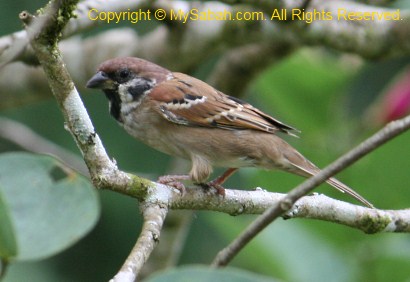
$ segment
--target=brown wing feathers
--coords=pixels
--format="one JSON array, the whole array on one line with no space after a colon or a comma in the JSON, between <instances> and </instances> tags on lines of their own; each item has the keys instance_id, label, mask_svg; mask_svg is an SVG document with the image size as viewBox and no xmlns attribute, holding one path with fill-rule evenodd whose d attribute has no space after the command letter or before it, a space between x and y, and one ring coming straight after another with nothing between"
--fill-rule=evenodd
<instances>
[{"instance_id":1,"label":"brown wing feathers","mask_svg":"<svg viewBox=\"0 0 410 282\"><path fill-rule=\"evenodd\" d=\"M194 126L215 127L226 129L252 129L272 133L280 131L293 135L290 131L297 130L282 123L270 116L253 107L249 104L235 97L228 96L214 89L210 86L199 80L195 81L196 88L192 87L190 81L196 79L182 74L175 74L175 78L163 83L154 89L151 95L156 101L159 101L159 108L162 115L167 119L176 123ZM170 87L177 88L179 92L169 91Z\"/></svg>"}]
</instances>

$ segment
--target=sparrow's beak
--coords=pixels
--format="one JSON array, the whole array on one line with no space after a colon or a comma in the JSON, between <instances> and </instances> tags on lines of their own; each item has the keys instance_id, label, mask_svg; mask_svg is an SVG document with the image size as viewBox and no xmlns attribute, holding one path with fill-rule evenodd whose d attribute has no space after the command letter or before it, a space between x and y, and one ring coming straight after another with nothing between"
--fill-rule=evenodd
<instances>
[{"instance_id":1,"label":"sparrow's beak","mask_svg":"<svg viewBox=\"0 0 410 282\"><path fill-rule=\"evenodd\" d=\"M109 89L112 89L114 85L114 81L109 78L105 72L101 71L99 71L87 82L86 87L89 88Z\"/></svg>"}]
</instances>

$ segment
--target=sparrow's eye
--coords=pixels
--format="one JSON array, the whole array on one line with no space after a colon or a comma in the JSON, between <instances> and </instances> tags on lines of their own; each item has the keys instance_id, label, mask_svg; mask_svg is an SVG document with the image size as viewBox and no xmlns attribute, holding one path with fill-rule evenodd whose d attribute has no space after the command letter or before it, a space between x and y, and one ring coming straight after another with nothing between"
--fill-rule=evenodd
<instances>
[{"instance_id":1,"label":"sparrow's eye","mask_svg":"<svg viewBox=\"0 0 410 282\"><path fill-rule=\"evenodd\" d=\"M131 75L131 73L129 69L123 68L125 69L120 69L117 74L118 78L118 79L120 82L124 82L128 80L129 80L129 79Z\"/></svg>"}]
</instances>

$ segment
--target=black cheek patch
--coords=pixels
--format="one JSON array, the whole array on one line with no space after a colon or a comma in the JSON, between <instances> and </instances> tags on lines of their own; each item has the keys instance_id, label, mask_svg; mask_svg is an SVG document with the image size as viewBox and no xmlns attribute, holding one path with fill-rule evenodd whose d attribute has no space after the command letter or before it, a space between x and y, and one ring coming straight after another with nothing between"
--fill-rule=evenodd
<instances>
[{"instance_id":1,"label":"black cheek patch","mask_svg":"<svg viewBox=\"0 0 410 282\"><path fill-rule=\"evenodd\" d=\"M131 86L128 88L129 94L131 94L133 98L134 101L137 101L141 99L143 95L146 91L151 89L152 87L150 82L146 80L143 80L138 83L138 84Z\"/></svg>"}]
</instances>

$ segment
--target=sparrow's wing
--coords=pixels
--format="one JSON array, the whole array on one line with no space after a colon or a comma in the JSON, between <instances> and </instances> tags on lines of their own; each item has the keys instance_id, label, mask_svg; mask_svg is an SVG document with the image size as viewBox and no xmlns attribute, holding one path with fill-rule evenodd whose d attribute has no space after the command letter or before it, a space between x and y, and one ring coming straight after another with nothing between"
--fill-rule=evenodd
<instances>
[{"instance_id":1,"label":"sparrow's wing","mask_svg":"<svg viewBox=\"0 0 410 282\"><path fill-rule=\"evenodd\" d=\"M157 105L156 109L163 117L172 122L189 126L216 127L216 128L241 130L244 129L252 129L270 133L279 131L294 135L291 131L297 131L296 129L281 122L266 114L249 104L237 98L226 95L203 82L190 76L179 73L174 73L174 79L169 80L161 83L154 88L150 94L150 96Z\"/></svg>"}]
</instances>

